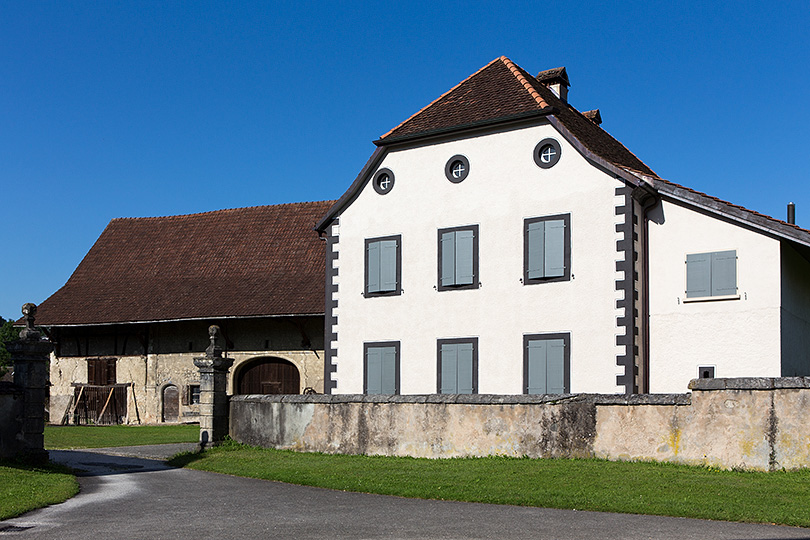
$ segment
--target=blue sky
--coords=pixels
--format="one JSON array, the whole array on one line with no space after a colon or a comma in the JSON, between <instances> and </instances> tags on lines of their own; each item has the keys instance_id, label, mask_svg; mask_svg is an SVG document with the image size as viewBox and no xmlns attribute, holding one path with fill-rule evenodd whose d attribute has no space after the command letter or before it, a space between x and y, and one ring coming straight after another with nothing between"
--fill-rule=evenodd
<instances>
[{"instance_id":1,"label":"blue sky","mask_svg":"<svg viewBox=\"0 0 810 540\"><path fill-rule=\"evenodd\" d=\"M581 110L600 108L606 129L664 178L783 219L787 202L797 203L797 224L810 228L810 170L807 146L810 141L810 5L806 2L624 2L620 4L545 2L295 2L13 2L0 0L0 214L8 233L0 263L0 317L18 317L23 302L41 302L63 285L111 219L201 212L225 208L337 198L344 192L375 148L371 142L497 56L505 55L531 73L565 65L571 78L570 102Z\"/></svg>"}]
</instances>

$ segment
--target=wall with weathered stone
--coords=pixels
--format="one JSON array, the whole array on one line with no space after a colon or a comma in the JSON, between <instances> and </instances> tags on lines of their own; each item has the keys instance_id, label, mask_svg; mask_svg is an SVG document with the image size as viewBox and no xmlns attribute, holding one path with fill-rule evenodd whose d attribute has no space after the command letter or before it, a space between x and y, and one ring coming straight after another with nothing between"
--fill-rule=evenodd
<instances>
[{"instance_id":1,"label":"wall with weathered stone","mask_svg":"<svg viewBox=\"0 0 810 540\"><path fill-rule=\"evenodd\" d=\"M199 370L193 365L193 359L200 352L187 352L125 356L118 356L116 363L116 383L132 385L127 389L127 423L160 423L162 419L162 391L168 384L177 386L180 397L180 422L199 422L199 405L189 403L189 385L200 385ZM301 391L308 387L323 393L323 351L297 350L258 350L231 352L227 356L235 361L228 378L228 394L234 393L234 381L240 369L251 360L269 357L279 358L290 361L298 368L300 375ZM74 391L73 383L88 383L87 360L94 357L59 357L51 355L51 422L59 424L70 404Z\"/></svg>"},{"instance_id":2,"label":"wall with weathered stone","mask_svg":"<svg viewBox=\"0 0 810 540\"><path fill-rule=\"evenodd\" d=\"M444 457L501 455L519 457L596 457L614 460L650 460L757 470L796 469L810 466L810 378L751 378L743 379L703 379L690 382L691 394L638 395L634 396L580 394L560 396L488 395L416 395L400 396L332 395L298 396L234 396L231 400L230 434L235 440L255 445L302 451L439 458Z\"/></svg>"}]
</instances>

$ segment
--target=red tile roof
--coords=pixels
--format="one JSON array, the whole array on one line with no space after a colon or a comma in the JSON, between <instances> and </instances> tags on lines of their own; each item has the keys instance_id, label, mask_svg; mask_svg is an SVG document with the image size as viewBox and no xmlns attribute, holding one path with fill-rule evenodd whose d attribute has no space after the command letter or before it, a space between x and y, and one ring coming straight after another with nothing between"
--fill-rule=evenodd
<instances>
[{"instance_id":1,"label":"red tile roof","mask_svg":"<svg viewBox=\"0 0 810 540\"><path fill-rule=\"evenodd\" d=\"M654 176L654 172L625 147L596 124L593 118L586 117L565 101L561 100L547 87L503 55L494 60L380 138L378 144L388 144L401 140L461 129L483 123L506 121L523 117L533 112L539 114L545 112L553 115L589 150L604 159L618 166ZM555 68L538 74L545 82L568 77L564 68Z\"/></svg>"},{"instance_id":2,"label":"red tile roof","mask_svg":"<svg viewBox=\"0 0 810 540\"><path fill-rule=\"evenodd\" d=\"M324 313L324 243L312 228L334 201L322 201L224 210L197 214L149 218L125 218L112 220L65 285L38 307L37 325L71 325L206 318L320 314Z\"/></svg>"},{"instance_id":3,"label":"red tile roof","mask_svg":"<svg viewBox=\"0 0 810 540\"><path fill-rule=\"evenodd\" d=\"M444 94L401 124L381 137L381 141L388 139L397 139L421 133L439 131L443 129L495 120L505 119L527 113L540 111L548 107L532 84L508 58L503 56L494 60Z\"/></svg>"}]
</instances>

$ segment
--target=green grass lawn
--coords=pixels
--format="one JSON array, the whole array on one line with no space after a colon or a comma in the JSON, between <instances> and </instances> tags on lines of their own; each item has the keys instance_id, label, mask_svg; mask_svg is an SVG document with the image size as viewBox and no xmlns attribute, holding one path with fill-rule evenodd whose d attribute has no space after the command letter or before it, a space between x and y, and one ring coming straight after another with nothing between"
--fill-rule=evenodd
<instances>
[{"instance_id":1,"label":"green grass lawn","mask_svg":"<svg viewBox=\"0 0 810 540\"><path fill-rule=\"evenodd\" d=\"M490 458L429 459L336 455L271 450L228 443L199 454L181 454L169 463L201 470L335 489L420 498L628 513L650 514L722 520L775 523L809 527L810 523L810 471L760 473L716 470L707 468L644 462L613 462L594 460Z\"/></svg>"},{"instance_id":2,"label":"green grass lawn","mask_svg":"<svg viewBox=\"0 0 810 540\"><path fill-rule=\"evenodd\" d=\"M7 519L50 504L60 503L78 493L79 487L75 478L68 469L54 465L49 465L41 467L32 467L14 461L0 460L0 520Z\"/></svg>"},{"instance_id":3,"label":"green grass lawn","mask_svg":"<svg viewBox=\"0 0 810 540\"><path fill-rule=\"evenodd\" d=\"M196 424L182 424L180 425L156 425L134 426L121 425L105 426L46 426L44 434L45 449L98 448L188 442L199 442L200 427Z\"/></svg>"}]
</instances>

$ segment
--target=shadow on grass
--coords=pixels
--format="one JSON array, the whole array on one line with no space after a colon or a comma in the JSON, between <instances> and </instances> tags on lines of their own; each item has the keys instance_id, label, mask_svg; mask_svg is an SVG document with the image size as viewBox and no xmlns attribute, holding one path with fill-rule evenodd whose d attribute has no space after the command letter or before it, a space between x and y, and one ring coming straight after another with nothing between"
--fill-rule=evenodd
<instances>
[{"instance_id":1,"label":"shadow on grass","mask_svg":"<svg viewBox=\"0 0 810 540\"><path fill-rule=\"evenodd\" d=\"M69 474L73 474L73 470L70 468L54 462L50 462L46 464L33 464L23 459L0 459L0 467L4 467L27 471L48 473Z\"/></svg>"},{"instance_id":2,"label":"shadow on grass","mask_svg":"<svg viewBox=\"0 0 810 540\"><path fill-rule=\"evenodd\" d=\"M205 451L196 451L194 452L184 452L176 455L165 462L171 467L182 468L205 457Z\"/></svg>"}]
</instances>

